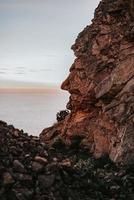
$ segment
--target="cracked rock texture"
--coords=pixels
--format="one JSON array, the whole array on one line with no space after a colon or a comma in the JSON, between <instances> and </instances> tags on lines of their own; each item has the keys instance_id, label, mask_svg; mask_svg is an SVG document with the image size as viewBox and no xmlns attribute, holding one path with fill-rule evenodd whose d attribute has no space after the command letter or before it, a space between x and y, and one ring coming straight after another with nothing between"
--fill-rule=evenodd
<instances>
[{"instance_id":1,"label":"cracked rock texture","mask_svg":"<svg viewBox=\"0 0 134 200\"><path fill-rule=\"evenodd\" d=\"M134 200L134 166L119 166L110 161L108 157L96 159L85 150L78 148L78 143L69 148L60 140L53 142L53 145L49 149L47 144L41 141L38 137L30 136L22 131L11 126L0 120L0 200L116 200Z\"/></svg>"},{"instance_id":2,"label":"cracked rock texture","mask_svg":"<svg viewBox=\"0 0 134 200\"><path fill-rule=\"evenodd\" d=\"M126 164L134 164L134 0L102 0L95 12L94 18L91 25L87 26L78 36L75 43L72 47L76 58L70 69L69 77L62 83L61 88L68 91L70 94L70 98L66 108L70 110L70 113L62 120L53 126L42 131L40 138L46 142L52 143L55 140L60 137L66 144L70 145L75 141L79 140L81 147L89 149L89 152L94 154L96 158L108 155L114 162Z\"/></svg>"}]
</instances>

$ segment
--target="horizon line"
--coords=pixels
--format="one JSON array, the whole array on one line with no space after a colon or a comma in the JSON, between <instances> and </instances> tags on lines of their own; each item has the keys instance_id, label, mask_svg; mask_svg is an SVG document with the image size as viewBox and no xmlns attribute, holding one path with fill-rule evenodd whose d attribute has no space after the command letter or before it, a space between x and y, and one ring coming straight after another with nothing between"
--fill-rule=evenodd
<instances>
[{"instance_id":1,"label":"horizon line","mask_svg":"<svg viewBox=\"0 0 134 200\"><path fill-rule=\"evenodd\" d=\"M0 93L20 93L18 92L25 93L33 93L31 92L39 93L46 92L44 93L49 92L55 92L60 91L58 92L62 91L64 92L60 87L56 86L54 87L22 87L18 88L20 87L16 88L18 87L7 88L9 87L5 88L1 88L0 86Z\"/></svg>"}]
</instances>

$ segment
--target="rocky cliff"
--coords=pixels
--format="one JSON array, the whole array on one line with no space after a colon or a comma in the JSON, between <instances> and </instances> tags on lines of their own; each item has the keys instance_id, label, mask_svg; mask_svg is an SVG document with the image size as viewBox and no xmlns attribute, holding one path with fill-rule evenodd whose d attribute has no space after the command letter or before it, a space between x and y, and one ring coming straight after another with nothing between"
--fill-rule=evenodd
<instances>
[{"instance_id":1,"label":"rocky cliff","mask_svg":"<svg viewBox=\"0 0 134 200\"><path fill-rule=\"evenodd\" d=\"M0 120L0 200L105 200L114 200L112 199L125 200L127 199L132 200L134 199L134 166L118 166L113 163L106 157L99 160L94 159L87 151L83 151L83 149L77 147L77 145L69 148L63 144L60 140L55 142L50 148L47 144L42 142L38 137L28 135L21 130L15 129L12 125L8 125L4 122Z\"/></svg>"},{"instance_id":2,"label":"rocky cliff","mask_svg":"<svg viewBox=\"0 0 134 200\"><path fill-rule=\"evenodd\" d=\"M95 12L94 18L91 25L87 26L78 36L75 43L72 47L76 58L70 69L70 73L67 79L62 84L61 88L68 91L70 94L70 98L66 108L70 110L70 113L62 120L52 127L43 130L40 136L40 138L46 142L52 143L59 138L63 140L66 144L71 145L78 143L82 148L86 148L98 158L108 154L114 162L120 162L126 164L134 163L134 0L102 0Z\"/></svg>"}]
</instances>

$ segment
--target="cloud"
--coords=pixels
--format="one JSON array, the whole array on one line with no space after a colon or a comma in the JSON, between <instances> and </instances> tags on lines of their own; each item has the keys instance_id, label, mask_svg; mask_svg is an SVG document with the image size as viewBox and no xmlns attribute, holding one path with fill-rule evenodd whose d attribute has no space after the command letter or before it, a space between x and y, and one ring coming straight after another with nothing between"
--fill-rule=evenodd
<instances>
[{"instance_id":1,"label":"cloud","mask_svg":"<svg viewBox=\"0 0 134 200\"><path fill-rule=\"evenodd\" d=\"M22 72L17 72L14 74L20 75L24 75L26 73Z\"/></svg>"},{"instance_id":2,"label":"cloud","mask_svg":"<svg viewBox=\"0 0 134 200\"><path fill-rule=\"evenodd\" d=\"M1 68L0 66L0 70L3 71L7 71L9 69L4 67Z\"/></svg>"},{"instance_id":3,"label":"cloud","mask_svg":"<svg viewBox=\"0 0 134 200\"><path fill-rule=\"evenodd\" d=\"M48 68L44 69L46 68L42 68L40 69L31 69L28 71L33 73L40 72L51 72L55 70L50 68L46 69Z\"/></svg>"},{"instance_id":4,"label":"cloud","mask_svg":"<svg viewBox=\"0 0 134 200\"><path fill-rule=\"evenodd\" d=\"M49 68L51 69L41 69L38 71L42 71L46 72L50 71L50 72L55 70L53 69Z\"/></svg>"},{"instance_id":5,"label":"cloud","mask_svg":"<svg viewBox=\"0 0 134 200\"><path fill-rule=\"evenodd\" d=\"M71 44L73 44L75 39L77 35L82 29L89 21L90 16L93 15L93 4L94 8L99 0L89 1L91 0L69 0L65 1L61 0L0 0L0 67L1 77L9 79L10 78L16 80L31 80L51 82L58 82L62 80L67 76L69 67L73 61L74 56L70 49ZM25 75L20 75L23 71ZM1 70L6 66L7 69ZM7 73L3 75L3 71Z\"/></svg>"},{"instance_id":6,"label":"cloud","mask_svg":"<svg viewBox=\"0 0 134 200\"><path fill-rule=\"evenodd\" d=\"M4 71L0 71L0 74L6 74L6 72Z\"/></svg>"}]
</instances>

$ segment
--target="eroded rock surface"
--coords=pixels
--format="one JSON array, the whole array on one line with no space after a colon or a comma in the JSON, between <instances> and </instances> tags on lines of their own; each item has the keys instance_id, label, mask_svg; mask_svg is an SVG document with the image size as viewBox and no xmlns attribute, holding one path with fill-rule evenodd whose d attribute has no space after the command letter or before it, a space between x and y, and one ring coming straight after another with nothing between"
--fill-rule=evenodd
<instances>
[{"instance_id":1,"label":"eroded rock surface","mask_svg":"<svg viewBox=\"0 0 134 200\"><path fill-rule=\"evenodd\" d=\"M87 148L98 158L104 155L109 155L112 160L116 162L120 162L126 164L130 164L134 163L134 0L102 0L95 12L95 15L91 25L86 27L78 36L75 43L72 47L76 58L70 69L70 73L67 79L62 84L61 88L68 91L70 94L70 98L67 107L71 112L62 120L54 126L43 131L40 136L41 139L49 142L55 140L58 135L65 143L71 145L74 137L80 137L80 145Z\"/></svg>"},{"instance_id":2,"label":"eroded rock surface","mask_svg":"<svg viewBox=\"0 0 134 200\"><path fill-rule=\"evenodd\" d=\"M97 160L85 150L81 148L78 148L78 137L73 145L68 148L60 139L52 142L54 143L50 147L38 139L40 138L33 136L29 136L21 130L16 129L12 126L7 125L5 122L0 121L0 200L105 200L114 200L112 199L125 200L127 199L132 200L134 199L134 169L133 165L128 167L122 166L118 166L111 162L107 156Z\"/></svg>"}]
</instances>

